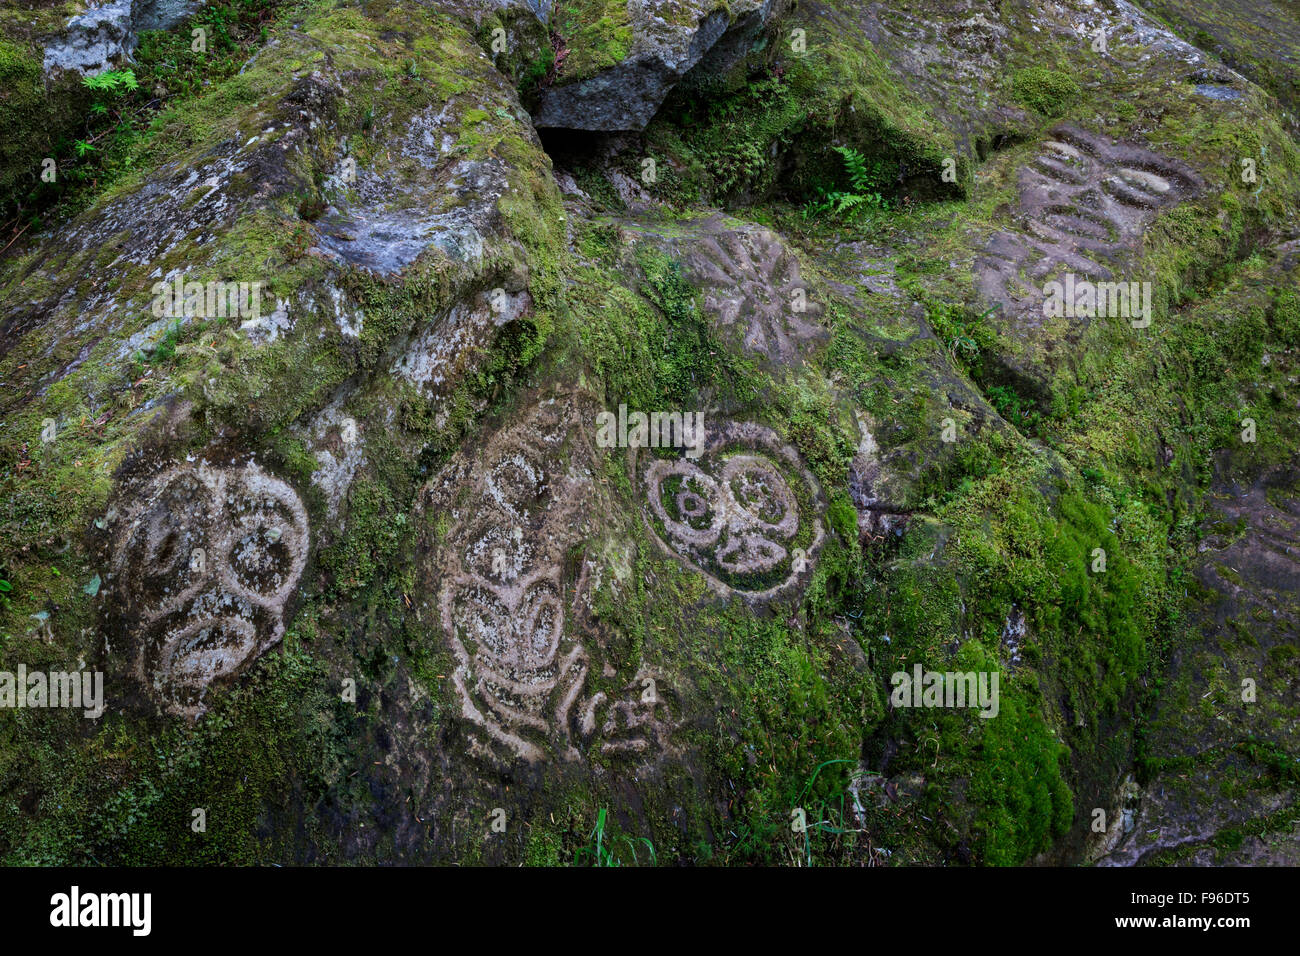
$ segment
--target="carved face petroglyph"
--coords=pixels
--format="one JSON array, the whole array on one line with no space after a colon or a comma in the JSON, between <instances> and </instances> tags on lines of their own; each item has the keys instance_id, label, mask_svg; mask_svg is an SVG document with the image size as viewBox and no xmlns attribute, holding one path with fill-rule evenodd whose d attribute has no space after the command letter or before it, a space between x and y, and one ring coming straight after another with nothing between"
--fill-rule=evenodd
<instances>
[{"instance_id":1,"label":"carved face petroglyph","mask_svg":"<svg viewBox=\"0 0 1300 956\"><path fill-rule=\"evenodd\" d=\"M697 461L648 459L643 476L651 527L671 551L705 574L718 588L765 599L794 581L808 566L823 539L821 523L811 511L820 497L816 482L800 463L797 454L768 429L758 425L730 423L711 430L704 455ZM789 477L803 486L804 506ZM801 507L809 512L801 525Z\"/></svg>"},{"instance_id":2,"label":"carved face petroglyph","mask_svg":"<svg viewBox=\"0 0 1300 956\"><path fill-rule=\"evenodd\" d=\"M204 695L212 681L229 675L279 641L283 634L285 605L293 595L305 565L309 544L308 522L301 500L291 487L250 462L238 468L183 464L166 470L147 485L121 522L113 568L129 619L142 628L135 659L136 674L172 712L196 717L205 710Z\"/></svg>"},{"instance_id":3,"label":"carved face petroglyph","mask_svg":"<svg viewBox=\"0 0 1300 956\"><path fill-rule=\"evenodd\" d=\"M586 656L581 645L574 644L562 654L564 615L555 569L548 569L505 587L470 575L446 581L441 593L441 612L458 664L452 680L462 700L462 715L488 732L491 737L527 760L542 758L545 740L558 740L559 752L566 758L577 757L568 737L568 716L587 672Z\"/></svg>"},{"instance_id":4,"label":"carved face petroglyph","mask_svg":"<svg viewBox=\"0 0 1300 956\"><path fill-rule=\"evenodd\" d=\"M567 760L582 759L577 745L585 743L611 753L647 754L661 751L668 732L670 690L644 705L629 689L629 700L611 700L604 692L585 697L591 657L585 644L565 632L586 599L589 562L583 547L597 499L590 418L559 402L543 403L504 432L492 436L476 454L457 457L429 486L425 513L451 518L451 531L436 547L434 568L442 629L457 663L451 678L470 732L472 752L495 763L517 757L535 763L551 755ZM566 560L577 555L580 570L566 574Z\"/></svg>"},{"instance_id":5,"label":"carved face petroglyph","mask_svg":"<svg viewBox=\"0 0 1300 956\"><path fill-rule=\"evenodd\" d=\"M1001 303L1033 326L1042 315L1043 280L1062 270L1090 279L1110 280L1114 269L1121 269L1158 212L1200 192L1205 184L1190 168L1143 148L1111 143L1106 138L1064 124L1054 130L1037 157L1019 173L1019 229L1001 231L993 235L976 261L977 283L985 299Z\"/></svg>"}]
</instances>

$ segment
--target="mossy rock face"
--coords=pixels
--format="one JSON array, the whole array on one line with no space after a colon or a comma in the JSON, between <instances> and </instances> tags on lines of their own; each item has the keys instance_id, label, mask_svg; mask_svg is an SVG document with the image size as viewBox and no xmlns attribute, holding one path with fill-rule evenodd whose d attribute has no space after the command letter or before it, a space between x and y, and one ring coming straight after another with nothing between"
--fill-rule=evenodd
<instances>
[{"instance_id":1,"label":"mossy rock face","mask_svg":"<svg viewBox=\"0 0 1300 956\"><path fill-rule=\"evenodd\" d=\"M43 65L43 33L32 25L0 20L0 192L0 208L8 209L16 198L29 192L43 174L49 176L57 144L75 130L89 105L90 98L73 74L47 75Z\"/></svg>"},{"instance_id":2,"label":"mossy rock face","mask_svg":"<svg viewBox=\"0 0 1300 956\"><path fill-rule=\"evenodd\" d=\"M941 119L944 127L954 133L963 153L987 152L992 141L1022 136L1028 121L1019 103L996 95L1010 56L1023 32L1027 12L1024 6L953 0L914 6L880 3L853 3L836 0L818 0L800 5L802 15L858 32L890 67L898 83L915 91L928 110Z\"/></svg>"},{"instance_id":3,"label":"mossy rock face","mask_svg":"<svg viewBox=\"0 0 1300 956\"><path fill-rule=\"evenodd\" d=\"M84 606L49 621L54 634L94 617L97 635L76 652L100 661L136 733L156 733L203 715L294 629L294 613L328 588L349 596L372 584L379 560L393 555L423 453L442 442L451 447L491 392L484 382L527 359L545 335L544 302L555 261L556 196L545 157L510 81L494 70L460 22L403 7L372 20L350 8L324 5L281 33L249 69L185 111L161 116L170 146L81 214L8 261L4 273L4 372L24 381L6 400L6 520L24 541L73 538L98 584ZM36 601L39 584L6 554L6 581ZM7 657L39 636L9 622Z\"/></svg>"},{"instance_id":4,"label":"mossy rock face","mask_svg":"<svg viewBox=\"0 0 1300 956\"><path fill-rule=\"evenodd\" d=\"M1232 0L1226 3L1186 5L1154 0L1143 7L1170 25L1183 39L1220 59L1226 67L1238 71L1278 97L1286 112L1284 121L1294 134L1300 133L1300 25L1293 7L1283 0ZM1206 95L1233 95L1228 77L1221 71L1209 69L1199 79L1199 86Z\"/></svg>"},{"instance_id":5,"label":"mossy rock face","mask_svg":"<svg viewBox=\"0 0 1300 956\"><path fill-rule=\"evenodd\" d=\"M1296 700L1289 692L1300 635L1298 513L1300 498L1294 454L1281 449L1262 453L1277 463L1261 467L1260 431L1287 443L1293 426L1277 425L1248 411L1230 416L1233 437L1215 457L1201 537L1189 569L1185 628L1175 637L1171 663L1143 733L1137 779L1126 802L1132 824L1114 833L1101 860L1109 865L1158 864L1236 865L1294 860L1291 832L1297 819ZM1194 308L1208 316L1230 303L1242 321L1261 320L1248 335L1270 374L1289 375L1296 362L1291 324L1296 314L1293 294L1300 258L1294 241L1273 249L1239 282ZM1223 329L1224 320L1214 319L1207 324Z\"/></svg>"},{"instance_id":6,"label":"mossy rock face","mask_svg":"<svg viewBox=\"0 0 1300 956\"><path fill-rule=\"evenodd\" d=\"M541 91L534 121L538 127L612 131L644 129L674 86L689 72L722 77L742 62L769 20L785 12L785 0L743 0L727 3L716 0L667 0L644 3L625 3L621 0L561 0L553 7L551 28L560 38L553 65L554 74Z\"/></svg>"},{"instance_id":7,"label":"mossy rock face","mask_svg":"<svg viewBox=\"0 0 1300 956\"><path fill-rule=\"evenodd\" d=\"M33 133L46 122L48 109L40 63L22 46L0 38L0 86L4 91L0 96L0 117L4 131L0 136L0 194L8 195L23 182L35 181L41 169L39 149L33 150Z\"/></svg>"},{"instance_id":8,"label":"mossy rock face","mask_svg":"<svg viewBox=\"0 0 1300 956\"><path fill-rule=\"evenodd\" d=\"M1256 219L1272 221L1296 179L1295 145L1260 91L1138 10L1125 4L1040 10L1023 5L956 4L910 17L868 5L858 17L907 86L941 104L946 122L969 131L966 147L986 156L998 144L981 175L989 187L968 220L976 245L968 252L942 241L954 270L930 286L949 298L967 298L948 281L970 269L975 277L974 307L998 339L982 372L986 384L1008 389L1040 407L1061 401L1087 355L1109 350L1098 340L1137 336L1175 307L1189 277L1217 269L1238 255L1236 237ZM956 33L907 26L909 22L948 24L953 31L974 23L990 42L963 48ZM927 69L919 53L943 49L956 60L951 68ZM1015 109L1029 111L1014 132L1002 122ZM1270 174L1261 178L1253 170L1270 154ZM1223 89L1207 90L1202 79L1213 72ZM1133 91L1140 82L1142 94L1134 107ZM1208 227L1197 235L1193 220Z\"/></svg>"},{"instance_id":9,"label":"mossy rock face","mask_svg":"<svg viewBox=\"0 0 1300 956\"><path fill-rule=\"evenodd\" d=\"M0 668L104 672L105 713L0 707L0 858L13 863L843 863L847 864L1208 863L1293 860L1297 819L1294 693L1300 310L1296 279L1300 157L1276 98L1125 2L675 3L318 0L271 24L255 56L164 106L85 201L21 232L0 258ZM6 109L41 122L40 58L5 16ZM1080 314L1080 283L1138 282L1129 315ZM899 694L917 669L977 677L970 701ZM190 830L192 808L209 808L207 833ZM1050 311L1055 281L1075 315Z\"/></svg>"},{"instance_id":10,"label":"mossy rock face","mask_svg":"<svg viewBox=\"0 0 1300 956\"><path fill-rule=\"evenodd\" d=\"M14 4L0 12L0 106L0 208L8 215L43 182L50 182L63 173L56 161L85 127L94 98L83 85L84 77L108 70L128 68L142 30L167 30L179 24L202 5L198 0L121 0L93 5L76 0L43 0L25 5Z\"/></svg>"}]
</instances>

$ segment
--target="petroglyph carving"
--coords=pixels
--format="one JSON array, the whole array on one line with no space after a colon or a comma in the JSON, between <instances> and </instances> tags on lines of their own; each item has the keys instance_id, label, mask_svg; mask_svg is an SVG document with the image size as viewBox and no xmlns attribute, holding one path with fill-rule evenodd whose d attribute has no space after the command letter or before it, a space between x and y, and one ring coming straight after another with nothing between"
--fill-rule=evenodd
<instances>
[{"instance_id":1,"label":"petroglyph carving","mask_svg":"<svg viewBox=\"0 0 1300 956\"><path fill-rule=\"evenodd\" d=\"M611 699L603 692L598 692L589 699L582 715L581 728L585 736L601 736L600 750L606 754L638 754L671 749L671 734L678 721L678 701L668 679L657 672L643 669L617 699Z\"/></svg>"},{"instance_id":2,"label":"petroglyph carving","mask_svg":"<svg viewBox=\"0 0 1300 956\"><path fill-rule=\"evenodd\" d=\"M814 344L827 340L828 334L820 324L824 309L810 283L803 277L799 261L776 233L762 226L739 222L718 215L694 223L684 236L655 235L656 241L665 244L675 260L680 260L685 277L703 292L703 310L719 327L724 335L734 335L740 347L778 365L792 365Z\"/></svg>"},{"instance_id":3,"label":"petroglyph carving","mask_svg":"<svg viewBox=\"0 0 1300 956\"><path fill-rule=\"evenodd\" d=\"M709 430L705 450L699 460L645 458L643 478L647 499L647 522L666 548L706 575L718 590L764 600L788 586L809 568L825 534L815 511L820 505L820 490L791 447L783 444L772 430L756 424L726 423Z\"/></svg>"},{"instance_id":4,"label":"petroglyph carving","mask_svg":"<svg viewBox=\"0 0 1300 956\"><path fill-rule=\"evenodd\" d=\"M284 631L283 612L301 577L309 547L308 519L300 499L291 487L251 462L239 467L213 467L204 462L170 468L147 484L123 519L114 559L114 571L128 619L142 629L134 661L135 674L174 713L195 717L205 712L204 695L212 681L228 676L278 642Z\"/></svg>"},{"instance_id":5,"label":"petroglyph carving","mask_svg":"<svg viewBox=\"0 0 1300 956\"><path fill-rule=\"evenodd\" d=\"M1021 170L1019 178L1019 229L996 232L975 263L980 292L1032 326L1042 321L1043 282L1056 273L1071 272L1091 280L1109 281L1130 254L1139 248L1143 234L1159 212L1201 192L1204 182L1191 169L1143 148L1113 144L1101 137L1065 124L1055 129L1035 160Z\"/></svg>"},{"instance_id":6,"label":"petroglyph carving","mask_svg":"<svg viewBox=\"0 0 1300 956\"><path fill-rule=\"evenodd\" d=\"M491 441L472 458L455 459L429 486L425 513L451 521L451 529L437 545L433 565L441 626L456 661L452 679L476 754L493 762L517 758L536 763L552 755L564 760L582 759L577 744L648 755L662 751L672 717L666 699L647 704L608 700L604 693L584 698L590 662L589 649L566 633L566 625L588 596L588 558L581 559L581 573L565 573L575 550L581 548L599 500L593 478L592 408L582 415L574 408L554 401L542 404Z\"/></svg>"},{"instance_id":7,"label":"petroglyph carving","mask_svg":"<svg viewBox=\"0 0 1300 956\"><path fill-rule=\"evenodd\" d=\"M559 754L568 760L578 757L569 739L568 717L577 696L581 693L587 670L587 657L581 645L573 644L562 652L564 615L553 573L544 573L524 583L503 589L472 577L446 582L441 595L441 609L457 664L452 680L462 703L462 715L524 759L534 761L543 758L546 739L554 737Z\"/></svg>"}]
</instances>

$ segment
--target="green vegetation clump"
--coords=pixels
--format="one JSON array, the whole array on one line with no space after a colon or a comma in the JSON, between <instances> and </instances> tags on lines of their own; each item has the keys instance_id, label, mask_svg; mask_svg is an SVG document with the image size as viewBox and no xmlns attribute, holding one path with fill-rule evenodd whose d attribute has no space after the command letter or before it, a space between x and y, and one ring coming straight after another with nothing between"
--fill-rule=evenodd
<instances>
[{"instance_id":1,"label":"green vegetation clump","mask_svg":"<svg viewBox=\"0 0 1300 956\"><path fill-rule=\"evenodd\" d=\"M1017 101L1050 118L1062 116L1082 94L1081 88L1072 77L1064 73L1044 67L1034 66L1017 71L1012 78L1012 94Z\"/></svg>"},{"instance_id":2,"label":"green vegetation clump","mask_svg":"<svg viewBox=\"0 0 1300 956\"><path fill-rule=\"evenodd\" d=\"M0 217L10 214L14 195L28 191L38 181L42 171L42 160L51 155L49 148L50 128L58 113L46 99L41 62L16 44L0 39Z\"/></svg>"},{"instance_id":3,"label":"green vegetation clump","mask_svg":"<svg viewBox=\"0 0 1300 956\"><path fill-rule=\"evenodd\" d=\"M561 38L561 47L552 59L558 85L579 82L623 61L630 54L633 38L629 4L623 0L558 0L552 13L552 27ZM544 59L529 71L534 74Z\"/></svg>"},{"instance_id":4,"label":"green vegetation clump","mask_svg":"<svg viewBox=\"0 0 1300 956\"><path fill-rule=\"evenodd\" d=\"M144 31L139 35L131 66L81 78L80 83L66 78L46 92L40 63L0 39L0 126L0 215L38 220L82 207L114 181L127 175L158 147L158 116L202 97L223 81L236 76L285 11L300 6L304 0L216 0L200 8L186 23L168 31ZM195 51L191 29L205 30L205 48ZM42 177L42 160L53 159L55 178Z\"/></svg>"},{"instance_id":5,"label":"green vegetation clump","mask_svg":"<svg viewBox=\"0 0 1300 956\"><path fill-rule=\"evenodd\" d=\"M661 177L653 191L674 203L723 202L756 203L775 196L802 202L822 200L829 193L858 195L871 205L959 194L966 176L964 159L956 159L956 183L945 183L939 175L946 158L961 157L951 134L937 122L928 108L898 82L895 73L869 44L855 45L830 20L797 18L789 22L807 31L807 53L794 53L785 38L760 44L746 82L716 89L708 85L686 86L674 91L645 134L650 155L672 159L660 163ZM848 174L862 173L854 187L844 190L845 165L850 156L861 157L864 165ZM846 199L845 209L860 202Z\"/></svg>"},{"instance_id":6,"label":"green vegetation clump","mask_svg":"<svg viewBox=\"0 0 1300 956\"><path fill-rule=\"evenodd\" d=\"M857 150L846 146L837 146L836 150L844 160L849 183L846 189L818 189L819 199L809 205L809 214L834 214L847 219L854 219L868 213L886 211L891 204L883 197L881 189L890 189L885 162L878 158L870 160Z\"/></svg>"}]
</instances>

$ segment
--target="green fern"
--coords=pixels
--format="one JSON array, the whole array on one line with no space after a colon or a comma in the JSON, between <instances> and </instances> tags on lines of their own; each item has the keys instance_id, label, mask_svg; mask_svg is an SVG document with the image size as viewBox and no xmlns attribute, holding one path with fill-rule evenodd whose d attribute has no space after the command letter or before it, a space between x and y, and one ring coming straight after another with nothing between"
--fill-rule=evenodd
<instances>
[{"instance_id":1,"label":"green fern","mask_svg":"<svg viewBox=\"0 0 1300 956\"><path fill-rule=\"evenodd\" d=\"M889 203L880 192L881 164L878 160L869 160L858 150L845 146L836 146L835 150L844 162L849 181L849 190L818 190L819 199L811 203L805 211L805 217L812 215L832 214L851 219L866 211L882 211L889 208Z\"/></svg>"},{"instance_id":2,"label":"green fern","mask_svg":"<svg viewBox=\"0 0 1300 956\"><path fill-rule=\"evenodd\" d=\"M867 159L858 151L848 146L837 146L836 150L844 160L849 177L853 193L867 193L872 185L873 171L869 168Z\"/></svg>"},{"instance_id":3,"label":"green fern","mask_svg":"<svg viewBox=\"0 0 1300 956\"><path fill-rule=\"evenodd\" d=\"M138 89L139 84L133 70L112 70L94 75L89 75L83 78L83 85L94 92L109 93L120 95Z\"/></svg>"}]
</instances>

